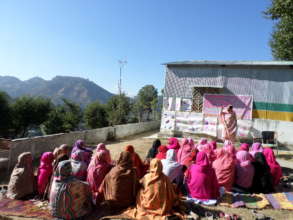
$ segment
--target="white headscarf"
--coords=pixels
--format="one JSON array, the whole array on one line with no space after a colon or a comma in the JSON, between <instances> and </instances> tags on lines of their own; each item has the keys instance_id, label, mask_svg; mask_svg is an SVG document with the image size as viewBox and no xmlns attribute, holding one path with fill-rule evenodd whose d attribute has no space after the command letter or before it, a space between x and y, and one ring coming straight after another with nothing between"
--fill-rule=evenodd
<instances>
[{"instance_id":1,"label":"white headscarf","mask_svg":"<svg viewBox=\"0 0 293 220\"><path fill-rule=\"evenodd\" d=\"M174 149L170 149L167 151L166 158L166 159L161 160L163 167L163 173L167 176L168 176L171 182L172 182L181 174L182 170L182 165L176 162L176 152Z\"/></svg>"}]
</instances>

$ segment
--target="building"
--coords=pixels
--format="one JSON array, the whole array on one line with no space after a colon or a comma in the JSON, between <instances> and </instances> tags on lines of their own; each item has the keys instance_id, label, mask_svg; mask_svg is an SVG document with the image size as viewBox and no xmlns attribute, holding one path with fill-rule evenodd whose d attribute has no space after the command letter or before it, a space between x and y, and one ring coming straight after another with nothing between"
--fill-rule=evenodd
<instances>
[{"instance_id":1,"label":"building","mask_svg":"<svg viewBox=\"0 0 293 220\"><path fill-rule=\"evenodd\" d=\"M230 100L238 112L237 111L239 129L238 136L245 138L260 137L263 131L273 131L279 142L285 144L293 144L293 62L288 61L185 61L181 62L175 62L165 63L166 69L166 73L164 93L164 107L162 116L161 133L174 133L178 132L189 133L204 133L214 136L219 136L221 126L217 118L216 113L220 107L220 103L227 104Z\"/></svg>"}]
</instances>

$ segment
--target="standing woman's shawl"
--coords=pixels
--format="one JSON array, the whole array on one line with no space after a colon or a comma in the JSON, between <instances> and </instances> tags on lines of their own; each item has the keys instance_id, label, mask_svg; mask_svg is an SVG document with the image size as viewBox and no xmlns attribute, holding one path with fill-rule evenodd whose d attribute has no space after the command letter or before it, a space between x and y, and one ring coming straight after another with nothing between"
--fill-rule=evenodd
<instances>
[{"instance_id":1,"label":"standing woman's shawl","mask_svg":"<svg viewBox=\"0 0 293 220\"><path fill-rule=\"evenodd\" d=\"M71 155L71 161L72 171L72 175L79 179L80 180L85 181L87 176L87 170L88 166L84 160L83 159L83 152L78 150L79 151L77 151Z\"/></svg>"},{"instance_id":2,"label":"standing woman's shawl","mask_svg":"<svg viewBox=\"0 0 293 220\"><path fill-rule=\"evenodd\" d=\"M183 138L182 141L180 149L178 151L177 158L177 162L181 164L184 164L184 162L188 157L190 154L192 150L192 146L190 145L188 140L187 138Z\"/></svg>"},{"instance_id":3,"label":"standing woman's shawl","mask_svg":"<svg viewBox=\"0 0 293 220\"><path fill-rule=\"evenodd\" d=\"M82 152L81 156L80 154L82 161L83 161L88 165L91 159L92 154L92 150L86 148L85 145L84 141L82 140L77 140L74 145L72 150L71 157L72 159L72 155L77 152Z\"/></svg>"},{"instance_id":4,"label":"standing woman's shawl","mask_svg":"<svg viewBox=\"0 0 293 220\"><path fill-rule=\"evenodd\" d=\"M232 187L234 183L235 173L235 161L233 155L227 152L223 149L219 149L218 156L217 154L217 158L213 163L213 165L212 165L215 170L215 171L219 185L220 186L224 186L227 191L231 191Z\"/></svg>"},{"instance_id":5,"label":"standing woman's shawl","mask_svg":"<svg viewBox=\"0 0 293 220\"><path fill-rule=\"evenodd\" d=\"M51 190L50 197L50 202L51 212L54 217L64 219L76 219L80 217L84 216L90 213L92 209L91 202L91 195L89 185L86 183L78 180L71 176L71 164L70 160L66 160L59 163L57 168L54 174L54 179Z\"/></svg>"},{"instance_id":6,"label":"standing woman's shawl","mask_svg":"<svg viewBox=\"0 0 293 220\"><path fill-rule=\"evenodd\" d=\"M153 159L150 164L150 172L144 176L142 180L141 179L142 187L137 194L136 208L127 211L125 214L130 216L135 219L147 219L151 220L156 219L165 219L165 216L173 214L172 209L178 199L178 197L175 192L172 184L167 176L162 173L162 165L161 161L157 159Z\"/></svg>"},{"instance_id":7,"label":"standing woman's shawl","mask_svg":"<svg viewBox=\"0 0 293 220\"><path fill-rule=\"evenodd\" d=\"M236 138L237 126L237 118L236 113L232 110L231 114L228 110L229 108L233 106L229 105L226 109L221 111L220 114L220 118L224 126L222 134L222 138L225 140L229 140L233 142L235 142Z\"/></svg>"},{"instance_id":8,"label":"standing woman's shawl","mask_svg":"<svg viewBox=\"0 0 293 220\"><path fill-rule=\"evenodd\" d=\"M120 153L120 156L115 167L111 169L111 170L106 176L104 180L103 189L104 197L106 201L110 206L112 208L126 208L134 204L136 199L138 181L135 169L133 167L131 156L132 155L128 152L125 151Z\"/></svg>"},{"instance_id":9,"label":"standing woman's shawl","mask_svg":"<svg viewBox=\"0 0 293 220\"><path fill-rule=\"evenodd\" d=\"M129 152L131 154L131 158L133 163L133 167L135 168L137 173L137 177L140 179L145 174L144 171L144 166L139 156L134 150L134 149L132 145L128 145L127 147L126 145L125 151Z\"/></svg>"},{"instance_id":10,"label":"standing woman's shawl","mask_svg":"<svg viewBox=\"0 0 293 220\"><path fill-rule=\"evenodd\" d=\"M278 185L282 176L282 169L278 162L276 160L273 150L270 148L265 148L263 152L263 153L270 168L271 175L273 176L273 185L276 186Z\"/></svg>"},{"instance_id":11,"label":"standing woman's shawl","mask_svg":"<svg viewBox=\"0 0 293 220\"><path fill-rule=\"evenodd\" d=\"M158 139L156 139L153 143L153 144L150 150L149 150L146 158L152 159L155 158L158 152L158 149L161 145L161 141Z\"/></svg>"},{"instance_id":12,"label":"standing woman's shawl","mask_svg":"<svg viewBox=\"0 0 293 220\"><path fill-rule=\"evenodd\" d=\"M189 193L189 195L193 198L204 200L217 199L219 196L219 187L216 175L214 170L209 163L207 155L203 152L199 152L197 155L196 159L196 163L191 165L188 170L186 181L187 181L187 186Z\"/></svg>"},{"instance_id":13,"label":"standing woman's shawl","mask_svg":"<svg viewBox=\"0 0 293 220\"><path fill-rule=\"evenodd\" d=\"M157 152L156 158L161 160L166 158L166 154L168 150L168 149L165 145L161 145L158 149L158 154Z\"/></svg>"},{"instance_id":14,"label":"standing woman's shawl","mask_svg":"<svg viewBox=\"0 0 293 220\"><path fill-rule=\"evenodd\" d=\"M11 175L8 187L7 197L11 199L20 199L28 195L31 195L34 191L34 186L35 186L33 170L32 158L32 154L29 152L24 152L18 156L18 162L15 166Z\"/></svg>"},{"instance_id":15,"label":"standing woman's shawl","mask_svg":"<svg viewBox=\"0 0 293 220\"><path fill-rule=\"evenodd\" d=\"M182 165L176 162L176 154L175 150L171 149L167 151L166 159L161 160L163 167L163 173L167 176L168 176L171 182L172 182L182 175Z\"/></svg>"},{"instance_id":16,"label":"standing woman's shawl","mask_svg":"<svg viewBox=\"0 0 293 220\"><path fill-rule=\"evenodd\" d=\"M172 137L168 139L168 144L167 148L169 149L173 149L177 151L179 150L180 146L177 138L173 137Z\"/></svg>"},{"instance_id":17,"label":"standing woman's shawl","mask_svg":"<svg viewBox=\"0 0 293 220\"><path fill-rule=\"evenodd\" d=\"M111 157L110 152L106 147L104 143L99 143L101 144L98 144L96 149L96 153L103 151L106 153L106 159L107 163L111 164L112 162L112 161Z\"/></svg>"},{"instance_id":18,"label":"standing woman's shawl","mask_svg":"<svg viewBox=\"0 0 293 220\"><path fill-rule=\"evenodd\" d=\"M95 202L98 198L99 202L100 202L103 196L101 194L99 189L107 173L111 170L112 166L107 160L107 154L105 151L101 151L94 154L88 168L87 178L87 182L89 183Z\"/></svg>"},{"instance_id":19,"label":"standing woman's shawl","mask_svg":"<svg viewBox=\"0 0 293 220\"><path fill-rule=\"evenodd\" d=\"M251 148L250 153L254 158L254 155L259 152L263 153L261 152L263 152L263 148L261 143L257 142L255 144L254 142Z\"/></svg>"},{"instance_id":20,"label":"standing woman's shawl","mask_svg":"<svg viewBox=\"0 0 293 220\"><path fill-rule=\"evenodd\" d=\"M50 183L51 176L53 172L53 165L52 165L54 158L54 156L52 152L46 152L42 154L40 161L40 165L38 169L38 173L37 180L38 191L39 195L44 195L45 192L47 187L48 183Z\"/></svg>"},{"instance_id":21,"label":"standing woman's shawl","mask_svg":"<svg viewBox=\"0 0 293 220\"><path fill-rule=\"evenodd\" d=\"M253 180L252 188L252 192L257 193L271 193L274 191L273 182L273 178L270 172L270 168L266 161L265 157L262 152L257 152L256 154L255 152L254 159L256 159L252 163L255 169L255 174Z\"/></svg>"},{"instance_id":22,"label":"standing woman's shawl","mask_svg":"<svg viewBox=\"0 0 293 220\"><path fill-rule=\"evenodd\" d=\"M248 190L252 185L252 183L255 172L253 165L251 163L250 155L248 152L244 151L238 151L236 154L237 163L236 168L236 176L235 181L236 185Z\"/></svg>"}]
</instances>

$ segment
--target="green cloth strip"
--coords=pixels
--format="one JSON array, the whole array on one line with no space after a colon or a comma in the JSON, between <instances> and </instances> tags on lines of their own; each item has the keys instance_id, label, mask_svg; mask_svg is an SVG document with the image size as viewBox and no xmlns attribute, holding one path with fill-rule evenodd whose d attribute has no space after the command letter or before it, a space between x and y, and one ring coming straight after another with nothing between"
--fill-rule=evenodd
<instances>
[{"instance_id":1,"label":"green cloth strip","mask_svg":"<svg viewBox=\"0 0 293 220\"><path fill-rule=\"evenodd\" d=\"M256 110L267 110L271 111L288 112L293 112L293 105L291 104L279 104L273 103L257 102L253 102L253 109Z\"/></svg>"}]
</instances>

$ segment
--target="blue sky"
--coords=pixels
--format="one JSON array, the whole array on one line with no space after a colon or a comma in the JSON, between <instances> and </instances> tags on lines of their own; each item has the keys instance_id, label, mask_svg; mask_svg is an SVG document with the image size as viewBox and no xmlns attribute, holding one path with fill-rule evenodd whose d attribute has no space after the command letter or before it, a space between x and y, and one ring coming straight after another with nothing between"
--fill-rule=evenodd
<instances>
[{"instance_id":1,"label":"blue sky","mask_svg":"<svg viewBox=\"0 0 293 220\"><path fill-rule=\"evenodd\" d=\"M57 75L67 75L85 77L112 92L117 92L117 84L119 76L118 59L127 59L128 63L124 69L122 85L124 91L129 95L135 95L141 87L147 84L154 84L160 92L164 85L164 68L161 64L168 61L191 60L272 60L271 52L268 44L273 23L264 17L262 13L270 4L270 0L227 0L223 1L209 0L48 0L0 0L0 75L12 75L24 80L35 76L39 76L45 79L50 79Z\"/></svg>"}]
</instances>

